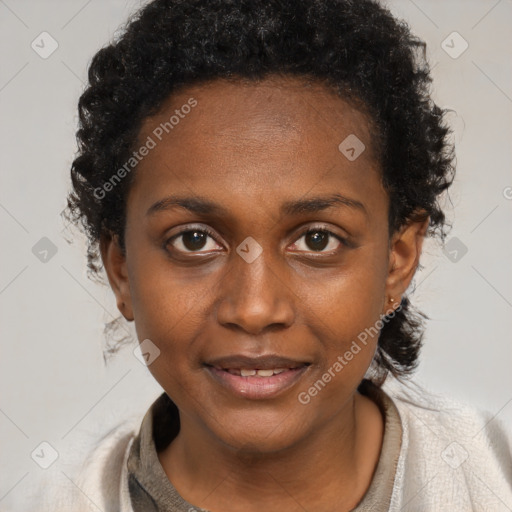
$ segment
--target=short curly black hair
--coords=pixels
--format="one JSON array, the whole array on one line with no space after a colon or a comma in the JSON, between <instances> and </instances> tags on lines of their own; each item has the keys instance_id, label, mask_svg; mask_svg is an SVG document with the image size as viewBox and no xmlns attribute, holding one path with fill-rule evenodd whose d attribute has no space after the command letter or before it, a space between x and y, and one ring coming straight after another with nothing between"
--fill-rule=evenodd
<instances>
[{"instance_id":1,"label":"short curly black hair","mask_svg":"<svg viewBox=\"0 0 512 512\"><path fill-rule=\"evenodd\" d=\"M72 189L64 215L87 234L89 276L99 278L102 268L99 246L101 234L116 235L123 250L127 192L133 179L133 173L117 185L114 192L101 196L96 193L131 156L143 119L157 112L167 98L181 88L221 78L259 81L271 75L291 75L319 81L334 89L340 97L368 113L376 130L375 143L379 150L383 184L390 196L389 225L390 236L410 220L430 217L427 234L445 239L447 222L440 204L440 196L452 183L454 176L454 150L449 138L450 130L445 121L445 113L430 98L431 75L425 52L425 43L411 34L409 27L374 0L154 0L146 5L129 20L116 40L96 53L89 67L89 82L79 101L78 153L71 166ZM413 308L408 298L403 297L400 309L382 327L373 364L374 381L381 383L389 371L397 377L409 375L416 366L423 335L423 314Z\"/></svg>"}]
</instances>

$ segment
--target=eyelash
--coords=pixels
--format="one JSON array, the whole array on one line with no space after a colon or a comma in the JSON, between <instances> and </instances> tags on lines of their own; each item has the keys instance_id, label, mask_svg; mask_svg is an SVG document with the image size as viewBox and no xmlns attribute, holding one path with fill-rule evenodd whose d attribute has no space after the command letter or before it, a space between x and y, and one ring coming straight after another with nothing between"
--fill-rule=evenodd
<instances>
[{"instance_id":1,"label":"eyelash","mask_svg":"<svg viewBox=\"0 0 512 512\"><path fill-rule=\"evenodd\" d=\"M202 227L187 226L189 227L184 228L165 241L164 249L169 252L167 248L169 244L185 233L195 231L205 233L210 237L217 242L215 233L206 226ZM344 246L349 246L347 239L327 229L323 226L312 226L298 235L296 241L309 234L314 233L324 233L336 239ZM321 251L308 251L313 254L327 254L331 255L339 251L338 250L325 252ZM200 254L200 251L177 251L183 254ZM298 251L302 253L307 251Z\"/></svg>"}]
</instances>

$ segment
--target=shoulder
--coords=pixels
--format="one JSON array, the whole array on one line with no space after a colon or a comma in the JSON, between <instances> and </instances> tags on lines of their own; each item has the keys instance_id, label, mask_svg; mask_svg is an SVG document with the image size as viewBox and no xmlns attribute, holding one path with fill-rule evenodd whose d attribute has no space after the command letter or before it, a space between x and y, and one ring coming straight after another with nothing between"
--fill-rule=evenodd
<instances>
[{"instance_id":1,"label":"shoulder","mask_svg":"<svg viewBox=\"0 0 512 512\"><path fill-rule=\"evenodd\" d=\"M123 499L126 489L123 489L126 461L131 444L137 433L142 419L137 417L128 419L104 435L97 443L95 447L88 455L80 472L77 477L77 485L84 494L105 512L114 511L124 511Z\"/></svg>"},{"instance_id":2,"label":"shoulder","mask_svg":"<svg viewBox=\"0 0 512 512\"><path fill-rule=\"evenodd\" d=\"M395 482L394 501L404 510L508 510L512 509L512 437L496 415L475 408L462 402L436 396L417 386L405 387L397 385L396 381L382 387L398 408L403 430L402 445Z\"/></svg>"},{"instance_id":3,"label":"shoulder","mask_svg":"<svg viewBox=\"0 0 512 512\"><path fill-rule=\"evenodd\" d=\"M66 485L57 487L51 482L46 482L47 488L44 494L44 502L40 504L39 510L77 512L101 511L106 512L132 512L127 485L127 478L125 469L127 456L132 442L138 432L142 419L138 414L123 421L100 437L95 439L90 445L85 455L66 477Z\"/></svg>"}]
</instances>

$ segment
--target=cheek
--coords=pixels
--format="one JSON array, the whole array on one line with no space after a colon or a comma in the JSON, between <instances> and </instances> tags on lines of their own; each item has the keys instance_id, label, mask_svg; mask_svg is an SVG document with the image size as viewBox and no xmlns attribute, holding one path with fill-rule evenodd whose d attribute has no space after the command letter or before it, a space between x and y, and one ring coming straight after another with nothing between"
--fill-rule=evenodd
<instances>
[{"instance_id":1,"label":"cheek","mask_svg":"<svg viewBox=\"0 0 512 512\"><path fill-rule=\"evenodd\" d=\"M318 286L319 280L314 287L307 284L310 290L308 302L329 325L336 325L342 329L344 325L348 329L359 326L364 328L370 320L375 320L380 315L385 295L386 273L387 264L368 258L361 258L360 262L339 269L323 279L321 287Z\"/></svg>"},{"instance_id":2,"label":"cheek","mask_svg":"<svg viewBox=\"0 0 512 512\"><path fill-rule=\"evenodd\" d=\"M351 360L344 373L361 370L365 371L373 356L377 342L382 308L385 298L385 288L387 273L387 261L385 253L380 255L376 247L366 249L355 255L350 265L331 273L328 278L317 281L316 285L304 284L302 301L305 306L304 310L309 317L304 321L309 324L315 335L324 345L326 360L322 363L329 367L337 360L338 356L342 356L349 350L346 360Z\"/></svg>"},{"instance_id":3,"label":"cheek","mask_svg":"<svg viewBox=\"0 0 512 512\"><path fill-rule=\"evenodd\" d=\"M175 271L171 273L169 265L148 265L136 270L136 277L133 282L132 292L136 331L139 341L148 339L158 347L158 357L148 365L148 369L156 380L180 407L187 407L182 398L188 396L196 377L197 354L200 333L204 330L206 309L210 302L208 280L185 279Z\"/></svg>"},{"instance_id":4,"label":"cheek","mask_svg":"<svg viewBox=\"0 0 512 512\"><path fill-rule=\"evenodd\" d=\"M338 408L332 404L342 405L352 394L363 378L374 356L379 334L378 324L382 302L378 300L382 287L376 283L375 276L370 272L363 273L353 272L329 281L329 285L323 288L321 295L312 295L310 302L309 317L306 321L314 335L320 342L322 346L319 366L300 390L297 398L300 403L306 405L312 403L327 418Z\"/></svg>"},{"instance_id":5,"label":"cheek","mask_svg":"<svg viewBox=\"0 0 512 512\"><path fill-rule=\"evenodd\" d=\"M197 332L204 320L204 316L211 300L209 291L213 289L212 282L212 277L196 275L192 278L193 272L173 267L160 256L153 256L137 261L133 261L129 268L130 289L136 329L139 340L149 339L153 341L163 353L168 352L177 358L180 353L190 349Z\"/></svg>"}]
</instances>

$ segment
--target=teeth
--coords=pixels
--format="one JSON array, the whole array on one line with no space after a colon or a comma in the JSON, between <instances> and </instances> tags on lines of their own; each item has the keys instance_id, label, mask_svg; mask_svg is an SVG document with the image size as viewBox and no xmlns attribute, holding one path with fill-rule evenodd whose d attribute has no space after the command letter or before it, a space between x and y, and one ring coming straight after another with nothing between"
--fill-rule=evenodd
<instances>
[{"instance_id":1,"label":"teeth","mask_svg":"<svg viewBox=\"0 0 512 512\"><path fill-rule=\"evenodd\" d=\"M268 370L258 370L257 372L258 376L265 377L269 377L273 375L274 374L274 370L270 369Z\"/></svg>"},{"instance_id":2,"label":"teeth","mask_svg":"<svg viewBox=\"0 0 512 512\"><path fill-rule=\"evenodd\" d=\"M272 375L276 375L283 372L288 369L282 368L277 369L268 369L266 370L262 369L258 370L252 369L229 369L228 371L236 375L240 375L244 377L252 376L267 377L271 377Z\"/></svg>"}]
</instances>

